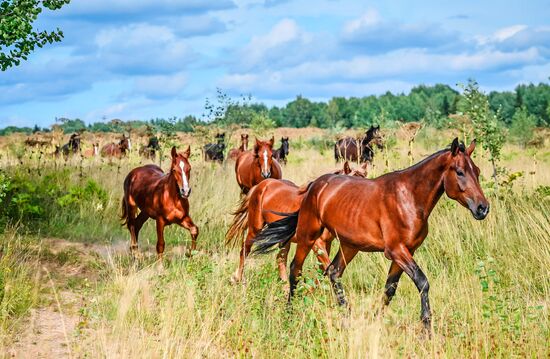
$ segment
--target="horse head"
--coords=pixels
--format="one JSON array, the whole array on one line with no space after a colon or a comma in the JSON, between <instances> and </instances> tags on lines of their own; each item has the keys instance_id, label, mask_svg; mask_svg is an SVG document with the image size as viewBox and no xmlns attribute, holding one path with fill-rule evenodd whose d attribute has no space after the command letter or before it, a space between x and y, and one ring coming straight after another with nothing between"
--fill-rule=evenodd
<instances>
[{"instance_id":1,"label":"horse head","mask_svg":"<svg viewBox=\"0 0 550 359\"><path fill-rule=\"evenodd\" d=\"M176 181L178 193L183 198L188 198L191 192L191 188L189 184L191 167L189 162L190 152L190 146L182 153L178 153L175 146L173 146L171 152L172 161L171 164L171 172L174 177Z\"/></svg>"},{"instance_id":2,"label":"horse head","mask_svg":"<svg viewBox=\"0 0 550 359\"><path fill-rule=\"evenodd\" d=\"M380 131L380 125L374 126L371 125L369 129L365 132L365 136L362 141L363 148L364 147L370 146L372 149L372 145L375 145L377 148L382 149L383 147L383 139L382 135Z\"/></svg>"},{"instance_id":3,"label":"horse head","mask_svg":"<svg viewBox=\"0 0 550 359\"><path fill-rule=\"evenodd\" d=\"M445 192L450 198L455 200L465 207L469 209L475 219L480 220L484 219L487 215L489 211L489 204L481 188L479 181L480 170L474 163L471 157L476 145L476 140L473 140L467 148L455 138L452 142L447 161L447 168L443 176L443 183Z\"/></svg>"},{"instance_id":4,"label":"horse head","mask_svg":"<svg viewBox=\"0 0 550 359\"><path fill-rule=\"evenodd\" d=\"M269 178L271 175L271 168L273 161L272 157L272 153L274 142L274 136L268 141L261 141L256 138L256 142L254 148L255 163L260 169L261 174L263 178Z\"/></svg>"},{"instance_id":5,"label":"horse head","mask_svg":"<svg viewBox=\"0 0 550 359\"><path fill-rule=\"evenodd\" d=\"M240 135L241 139L241 145L244 151L246 151L248 148L248 141L249 135L247 134L242 134Z\"/></svg>"},{"instance_id":6,"label":"horse head","mask_svg":"<svg viewBox=\"0 0 550 359\"><path fill-rule=\"evenodd\" d=\"M348 161L345 161L342 169L332 172L335 174L347 175L357 177L366 178L366 170L362 169L352 169Z\"/></svg>"},{"instance_id":7,"label":"horse head","mask_svg":"<svg viewBox=\"0 0 550 359\"><path fill-rule=\"evenodd\" d=\"M289 152L289 138L287 137L283 137L281 138L281 142L282 146L281 147L283 151L282 151L284 154L284 156L288 156Z\"/></svg>"}]
</instances>

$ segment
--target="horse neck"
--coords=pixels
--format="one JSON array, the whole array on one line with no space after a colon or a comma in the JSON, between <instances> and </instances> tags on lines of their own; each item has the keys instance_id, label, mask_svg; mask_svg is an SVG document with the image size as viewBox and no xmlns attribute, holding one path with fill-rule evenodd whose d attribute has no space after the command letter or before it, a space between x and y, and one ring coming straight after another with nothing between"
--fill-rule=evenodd
<instances>
[{"instance_id":1,"label":"horse neck","mask_svg":"<svg viewBox=\"0 0 550 359\"><path fill-rule=\"evenodd\" d=\"M415 207L423 218L427 220L432 211L444 192L443 177L448 165L445 161L446 151L433 155L429 158L403 171L402 174L406 179L410 179L407 183L410 191L414 199Z\"/></svg>"},{"instance_id":2,"label":"horse neck","mask_svg":"<svg viewBox=\"0 0 550 359\"><path fill-rule=\"evenodd\" d=\"M168 174L161 180L163 182L164 190L168 192L170 194L169 199L179 198L179 195L177 191L177 182L173 173L174 172L170 170Z\"/></svg>"}]
</instances>

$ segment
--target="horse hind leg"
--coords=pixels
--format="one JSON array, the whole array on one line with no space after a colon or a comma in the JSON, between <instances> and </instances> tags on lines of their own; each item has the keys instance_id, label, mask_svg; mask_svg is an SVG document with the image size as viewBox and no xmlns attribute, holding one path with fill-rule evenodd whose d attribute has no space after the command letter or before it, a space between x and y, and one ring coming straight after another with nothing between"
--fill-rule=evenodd
<instances>
[{"instance_id":1,"label":"horse hind leg","mask_svg":"<svg viewBox=\"0 0 550 359\"><path fill-rule=\"evenodd\" d=\"M133 220L133 228L130 230L131 234L131 250L134 255L134 256L138 254L138 239L139 233L143 225L147 220L149 217L145 212L141 211L137 217Z\"/></svg>"},{"instance_id":2,"label":"horse hind leg","mask_svg":"<svg viewBox=\"0 0 550 359\"><path fill-rule=\"evenodd\" d=\"M342 306L346 306L348 305L342 285L340 279L347 265L354 257L358 252L358 250L347 246L341 243L339 252L338 253L330 265L327 270L327 274L330 280L339 305Z\"/></svg>"},{"instance_id":3,"label":"horse hind leg","mask_svg":"<svg viewBox=\"0 0 550 359\"><path fill-rule=\"evenodd\" d=\"M278 269L280 279L285 282L288 282L287 269L287 262L288 254L290 247L291 241L289 241L285 246L280 249L278 253L276 258Z\"/></svg>"},{"instance_id":4,"label":"horse hind leg","mask_svg":"<svg viewBox=\"0 0 550 359\"><path fill-rule=\"evenodd\" d=\"M240 251L240 255L239 266L235 272L232 277L233 282L238 283L243 280L243 275L245 262L246 258L250 253L253 242L255 235L253 232L249 231Z\"/></svg>"}]
</instances>

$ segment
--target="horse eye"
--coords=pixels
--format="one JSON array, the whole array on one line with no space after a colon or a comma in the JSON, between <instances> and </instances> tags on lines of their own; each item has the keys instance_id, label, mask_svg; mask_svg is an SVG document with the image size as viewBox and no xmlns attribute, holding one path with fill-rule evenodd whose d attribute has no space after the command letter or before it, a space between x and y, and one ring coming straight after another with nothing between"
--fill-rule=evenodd
<instances>
[{"instance_id":1,"label":"horse eye","mask_svg":"<svg viewBox=\"0 0 550 359\"><path fill-rule=\"evenodd\" d=\"M458 176L462 177L464 176L464 172L461 170L457 169L457 171L456 171Z\"/></svg>"}]
</instances>

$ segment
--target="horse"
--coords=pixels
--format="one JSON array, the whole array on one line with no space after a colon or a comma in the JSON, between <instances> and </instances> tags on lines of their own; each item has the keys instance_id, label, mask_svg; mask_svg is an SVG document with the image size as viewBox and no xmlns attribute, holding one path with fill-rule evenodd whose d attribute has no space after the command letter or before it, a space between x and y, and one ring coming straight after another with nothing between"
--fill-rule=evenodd
<instances>
[{"instance_id":1,"label":"horse","mask_svg":"<svg viewBox=\"0 0 550 359\"><path fill-rule=\"evenodd\" d=\"M242 153L237 159L235 169L237 182L241 189L241 194L247 194L251 188L265 179L269 178L282 179L282 169L278 162L272 158L272 150L274 142L273 136L270 141L261 141L256 138L256 142L253 151L247 151Z\"/></svg>"},{"instance_id":2,"label":"horse","mask_svg":"<svg viewBox=\"0 0 550 359\"><path fill-rule=\"evenodd\" d=\"M225 133L217 133L215 137L217 141L215 144L211 143L206 144L203 148L204 158L205 161L216 161L222 163L224 158L223 153L225 149Z\"/></svg>"},{"instance_id":3,"label":"horse","mask_svg":"<svg viewBox=\"0 0 550 359\"><path fill-rule=\"evenodd\" d=\"M86 149L88 150L84 151L83 156L86 157L90 158L93 157L97 157L99 154L99 143L94 143L91 149Z\"/></svg>"},{"instance_id":4,"label":"horse","mask_svg":"<svg viewBox=\"0 0 550 359\"><path fill-rule=\"evenodd\" d=\"M113 157L120 158L126 156L127 152L131 150L131 145L130 138L123 134L118 144L112 143L107 144L102 147L100 152L102 157Z\"/></svg>"},{"instance_id":5,"label":"horse","mask_svg":"<svg viewBox=\"0 0 550 359\"><path fill-rule=\"evenodd\" d=\"M56 145L56 149L55 156L58 157L61 153L66 161L67 159L68 161L68 157L77 153L80 152L80 134L76 133L73 133L70 137L69 142L60 147Z\"/></svg>"},{"instance_id":6,"label":"horse","mask_svg":"<svg viewBox=\"0 0 550 359\"><path fill-rule=\"evenodd\" d=\"M334 146L334 152L335 160L338 161L341 159L356 162L358 161L362 163L372 162L374 154L372 144L376 145L379 149L383 149L382 139L379 126L372 126L365 132L365 136L360 140L360 146L355 138L347 137L341 139L336 142Z\"/></svg>"},{"instance_id":7,"label":"horse","mask_svg":"<svg viewBox=\"0 0 550 359\"><path fill-rule=\"evenodd\" d=\"M156 152L160 150L160 147L158 139L156 136L151 136L148 141L148 144L143 146L139 149L139 152L140 156L153 160L155 160L156 156Z\"/></svg>"},{"instance_id":8,"label":"horse","mask_svg":"<svg viewBox=\"0 0 550 359\"><path fill-rule=\"evenodd\" d=\"M282 137L281 140L281 146L280 148L273 151L273 157L278 161L286 165L287 161L286 157L288 156L289 152L289 138L287 137Z\"/></svg>"},{"instance_id":9,"label":"horse","mask_svg":"<svg viewBox=\"0 0 550 359\"><path fill-rule=\"evenodd\" d=\"M412 257L428 234L428 219L434 207L444 193L449 197L469 209L476 220L483 220L489 214L489 204L479 184L480 171L471 158L476 145L475 139L467 148L455 138L450 148L439 151L407 169L388 173L372 180L360 180L353 177L330 175L324 175L311 183L298 211L287 215L280 220L270 224L253 239L256 243L255 252L263 253L276 244L285 245L295 235L298 246L290 268L289 281L290 289L288 298L290 303L295 291L304 261L319 235L326 229L339 238L340 250L325 272L330 280L338 302L342 306L348 305L339 279L347 266L359 251L370 252L383 252L386 258L392 261L385 285L385 305L389 304L395 293L400 276L404 272L411 278L420 293L421 305L421 320L426 330L431 332L431 314L428 295L429 289L428 279Z\"/></svg>"},{"instance_id":10,"label":"horse","mask_svg":"<svg viewBox=\"0 0 550 359\"><path fill-rule=\"evenodd\" d=\"M231 278L235 282L242 281L245 259L250 253L254 238L267 223L274 222L282 217L277 214L298 211L305 192L304 188L300 188L290 181L273 179L269 178L254 186L251 190L240 202L238 209L233 213L234 219L226 234L226 245L240 242L241 249L239 266ZM322 264L320 268L324 271L330 263L329 256L333 237L331 233L325 230L315 242L314 251ZM280 280L288 281L286 266L288 253L290 246L290 242L278 251L277 262ZM341 169L331 173L362 177L366 177L366 172L360 169L353 170L346 161ZM245 241L245 232L247 232Z\"/></svg>"},{"instance_id":11,"label":"horse","mask_svg":"<svg viewBox=\"0 0 550 359\"><path fill-rule=\"evenodd\" d=\"M150 218L156 220L157 240L156 248L158 260L162 261L165 246L164 235L164 227L171 224L177 224L190 231L192 239L192 245L189 254L196 249L196 241L199 231L189 215L189 199L191 188L189 183L191 167L189 162L190 146L184 153L177 153L176 146L171 149L171 161L170 172L165 174L160 167L151 164L136 168L129 172L124 181L124 195L122 201L122 211L121 218L131 234L131 243L130 247L132 254L136 255L138 248L138 236L144 222ZM136 217L137 209L141 210Z\"/></svg>"},{"instance_id":12,"label":"horse","mask_svg":"<svg viewBox=\"0 0 550 359\"><path fill-rule=\"evenodd\" d=\"M248 150L248 141L249 135L247 134L242 134L240 135L241 139L241 144L238 148L234 148L230 150L228 155L228 159L232 160L236 160L239 156L242 153Z\"/></svg>"}]
</instances>

